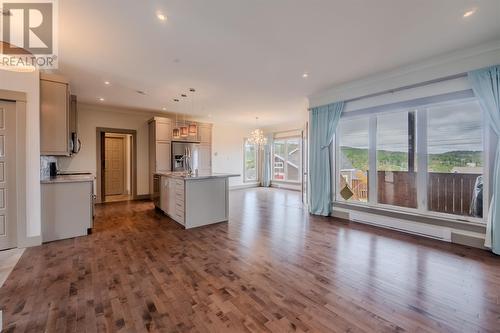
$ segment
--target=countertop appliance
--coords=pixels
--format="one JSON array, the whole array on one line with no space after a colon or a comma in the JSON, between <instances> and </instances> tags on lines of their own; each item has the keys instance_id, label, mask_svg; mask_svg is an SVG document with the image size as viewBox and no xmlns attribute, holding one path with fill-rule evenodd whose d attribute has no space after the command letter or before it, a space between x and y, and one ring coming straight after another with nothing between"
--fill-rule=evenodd
<instances>
[{"instance_id":1,"label":"countertop appliance","mask_svg":"<svg viewBox=\"0 0 500 333\"><path fill-rule=\"evenodd\" d=\"M181 142L172 142L172 171L188 171L188 169L193 170L197 169L198 153L198 149L197 151L198 144L193 143Z\"/></svg>"}]
</instances>

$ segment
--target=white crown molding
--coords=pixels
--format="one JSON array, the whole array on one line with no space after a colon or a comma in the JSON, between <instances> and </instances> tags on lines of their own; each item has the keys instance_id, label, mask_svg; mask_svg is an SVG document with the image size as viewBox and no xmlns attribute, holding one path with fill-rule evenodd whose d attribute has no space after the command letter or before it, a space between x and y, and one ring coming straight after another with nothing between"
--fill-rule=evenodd
<instances>
[{"instance_id":1,"label":"white crown molding","mask_svg":"<svg viewBox=\"0 0 500 333\"><path fill-rule=\"evenodd\" d=\"M328 89L313 94L309 96L309 103L310 107L322 105L337 101L345 100L398 88L403 86L415 84L458 74L464 73L468 71L500 63L500 39L476 46L439 55L420 62L401 67L388 71L382 72L359 79L335 85Z\"/></svg>"}]
</instances>

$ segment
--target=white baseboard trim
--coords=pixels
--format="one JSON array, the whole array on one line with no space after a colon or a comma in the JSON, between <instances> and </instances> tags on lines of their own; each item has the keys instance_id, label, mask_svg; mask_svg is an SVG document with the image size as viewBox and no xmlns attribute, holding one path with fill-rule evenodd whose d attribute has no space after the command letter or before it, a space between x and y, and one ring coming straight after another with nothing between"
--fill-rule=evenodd
<instances>
[{"instance_id":1,"label":"white baseboard trim","mask_svg":"<svg viewBox=\"0 0 500 333\"><path fill-rule=\"evenodd\" d=\"M301 191L301 185L299 184L281 183L277 182L272 182L270 187L275 188L285 189L290 190L297 191Z\"/></svg>"},{"instance_id":2,"label":"white baseboard trim","mask_svg":"<svg viewBox=\"0 0 500 333\"><path fill-rule=\"evenodd\" d=\"M238 190L243 189L254 188L259 187L259 183L247 183L249 184L244 184L229 186L229 190Z\"/></svg>"},{"instance_id":3,"label":"white baseboard trim","mask_svg":"<svg viewBox=\"0 0 500 333\"><path fill-rule=\"evenodd\" d=\"M29 247L38 246L42 244L42 239L41 235L39 236L26 237L22 239L18 239L18 248L25 248Z\"/></svg>"},{"instance_id":4,"label":"white baseboard trim","mask_svg":"<svg viewBox=\"0 0 500 333\"><path fill-rule=\"evenodd\" d=\"M412 221L363 212L354 211L337 207L333 212L332 216L339 218L346 219L354 222L366 224L416 235L439 240L477 248L485 249L484 244L485 235L481 233L469 231L461 230L453 228Z\"/></svg>"},{"instance_id":5,"label":"white baseboard trim","mask_svg":"<svg viewBox=\"0 0 500 333\"><path fill-rule=\"evenodd\" d=\"M346 213L348 219L355 222L372 225L403 232L440 240L448 242L451 242L451 229L446 227L437 226L400 219L362 212L352 211L345 211L347 210L337 208L333 215L334 216L342 218L346 218Z\"/></svg>"}]
</instances>

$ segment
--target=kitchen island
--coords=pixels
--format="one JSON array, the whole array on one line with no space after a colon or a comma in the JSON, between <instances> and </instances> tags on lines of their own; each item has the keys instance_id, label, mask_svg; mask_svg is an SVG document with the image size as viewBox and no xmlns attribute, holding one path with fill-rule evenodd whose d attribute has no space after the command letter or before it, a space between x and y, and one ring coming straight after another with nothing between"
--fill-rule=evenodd
<instances>
[{"instance_id":1,"label":"kitchen island","mask_svg":"<svg viewBox=\"0 0 500 333\"><path fill-rule=\"evenodd\" d=\"M228 212L229 202L229 177L237 177L240 175L234 174L203 174L195 176L189 176L184 173L156 173L154 178L155 180L155 190L153 196L155 206L178 223L182 225L187 229L222 222L228 221L229 216Z\"/></svg>"}]
</instances>

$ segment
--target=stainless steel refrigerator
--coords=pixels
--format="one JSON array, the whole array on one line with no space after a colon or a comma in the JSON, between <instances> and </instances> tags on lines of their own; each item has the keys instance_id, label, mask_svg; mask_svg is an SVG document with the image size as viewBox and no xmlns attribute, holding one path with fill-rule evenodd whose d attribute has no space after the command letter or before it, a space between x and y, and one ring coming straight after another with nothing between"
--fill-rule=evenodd
<instances>
[{"instance_id":1,"label":"stainless steel refrigerator","mask_svg":"<svg viewBox=\"0 0 500 333\"><path fill-rule=\"evenodd\" d=\"M194 143L180 142L172 142L172 171L176 172L183 171L188 171L189 167L191 167L191 171L195 171L198 167L198 152L197 150L198 144Z\"/></svg>"}]
</instances>

